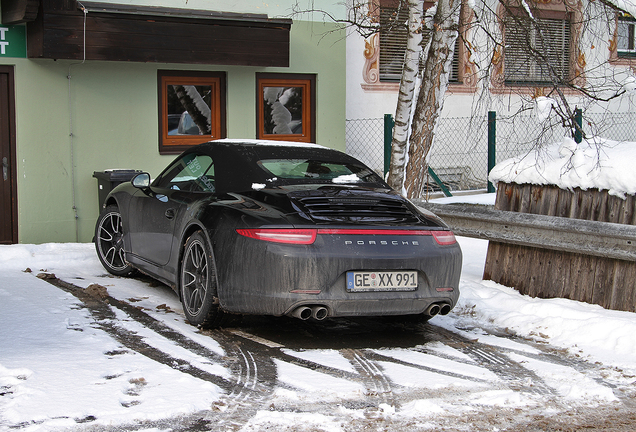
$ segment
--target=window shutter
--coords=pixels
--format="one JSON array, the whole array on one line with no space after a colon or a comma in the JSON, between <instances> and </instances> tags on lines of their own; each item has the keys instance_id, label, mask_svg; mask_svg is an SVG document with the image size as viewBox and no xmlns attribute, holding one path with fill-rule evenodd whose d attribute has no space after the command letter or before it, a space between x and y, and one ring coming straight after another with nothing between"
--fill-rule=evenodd
<instances>
[{"instance_id":1,"label":"window shutter","mask_svg":"<svg viewBox=\"0 0 636 432\"><path fill-rule=\"evenodd\" d=\"M380 40L379 73L381 81L400 81L403 65L408 36L408 8L386 7L382 6L380 9ZM459 38L457 38L455 44L451 73L449 79L450 82L459 82ZM423 60L421 57L419 66L420 72L423 68Z\"/></svg>"},{"instance_id":2,"label":"window shutter","mask_svg":"<svg viewBox=\"0 0 636 432\"><path fill-rule=\"evenodd\" d=\"M400 81L407 41L408 35L407 25L408 19L408 8L381 7L380 12L380 41L379 72L381 81Z\"/></svg>"},{"instance_id":3,"label":"window shutter","mask_svg":"<svg viewBox=\"0 0 636 432\"><path fill-rule=\"evenodd\" d=\"M549 67L555 68L557 75L563 79L567 79L569 75L570 59L570 24L568 20L554 19L537 19L544 41L541 40L541 35L529 22L524 20L519 25L513 19L509 19L506 26L505 43L504 73L506 82L513 83L534 83L551 82ZM545 56L545 63L535 56L540 55ZM538 53L533 54L531 49L535 49Z\"/></svg>"},{"instance_id":4,"label":"window shutter","mask_svg":"<svg viewBox=\"0 0 636 432\"><path fill-rule=\"evenodd\" d=\"M455 42L454 51L451 67L451 70L449 78L449 82L459 82L459 51L460 37L457 37Z\"/></svg>"}]
</instances>

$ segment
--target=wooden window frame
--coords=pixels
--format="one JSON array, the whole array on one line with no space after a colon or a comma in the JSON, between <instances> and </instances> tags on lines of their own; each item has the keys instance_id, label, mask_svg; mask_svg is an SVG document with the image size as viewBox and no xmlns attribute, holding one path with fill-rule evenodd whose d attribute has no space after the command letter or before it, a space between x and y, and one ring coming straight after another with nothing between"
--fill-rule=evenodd
<instances>
[{"instance_id":1,"label":"wooden window frame","mask_svg":"<svg viewBox=\"0 0 636 432\"><path fill-rule=\"evenodd\" d=\"M225 138L227 133L226 124L226 72L158 70L158 82L159 150L159 154L178 154L193 146L213 140ZM212 89L211 104L211 135L168 135L168 113L167 86L175 84L196 85L210 85Z\"/></svg>"},{"instance_id":2,"label":"wooden window frame","mask_svg":"<svg viewBox=\"0 0 636 432\"><path fill-rule=\"evenodd\" d=\"M257 106L256 131L256 139L303 142L312 143L316 143L316 76L313 74L302 74L256 73L256 102ZM303 95L302 118L303 132L299 134L266 134L264 131L264 88L267 87L303 87Z\"/></svg>"}]
</instances>

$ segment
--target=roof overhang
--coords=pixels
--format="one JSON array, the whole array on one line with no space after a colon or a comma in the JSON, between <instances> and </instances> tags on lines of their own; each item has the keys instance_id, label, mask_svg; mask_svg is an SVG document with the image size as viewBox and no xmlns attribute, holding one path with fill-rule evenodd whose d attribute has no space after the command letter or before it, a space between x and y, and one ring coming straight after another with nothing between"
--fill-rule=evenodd
<instances>
[{"instance_id":1,"label":"roof overhang","mask_svg":"<svg viewBox=\"0 0 636 432\"><path fill-rule=\"evenodd\" d=\"M262 14L242 14L196 10L90 2L79 2L75 0L41 0L36 17L25 13L21 22L27 22L27 52L29 58L147 62L289 67L291 19L271 19ZM6 2L9 6L16 3L39 1L35 0L2 0L3 18ZM14 7L14 19L20 17L21 12Z\"/></svg>"}]
</instances>

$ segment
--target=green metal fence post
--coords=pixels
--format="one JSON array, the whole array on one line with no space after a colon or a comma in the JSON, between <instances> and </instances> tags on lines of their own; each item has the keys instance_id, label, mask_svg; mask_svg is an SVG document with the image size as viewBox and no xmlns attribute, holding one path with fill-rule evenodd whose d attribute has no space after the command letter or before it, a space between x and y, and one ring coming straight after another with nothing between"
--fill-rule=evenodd
<instances>
[{"instance_id":1,"label":"green metal fence post","mask_svg":"<svg viewBox=\"0 0 636 432\"><path fill-rule=\"evenodd\" d=\"M574 119L576 124L575 128L575 132L574 139L577 144L582 142L582 110L578 108L575 108L574 115Z\"/></svg>"},{"instance_id":2,"label":"green metal fence post","mask_svg":"<svg viewBox=\"0 0 636 432\"><path fill-rule=\"evenodd\" d=\"M392 114L385 114L384 117L384 176L386 176L390 169L391 151L391 145L393 132L394 122Z\"/></svg>"},{"instance_id":3,"label":"green metal fence post","mask_svg":"<svg viewBox=\"0 0 636 432\"><path fill-rule=\"evenodd\" d=\"M428 170L428 174L430 175L440 188L446 197L452 197L452 193L450 191L431 167L429 165Z\"/></svg>"},{"instance_id":4,"label":"green metal fence post","mask_svg":"<svg viewBox=\"0 0 636 432\"><path fill-rule=\"evenodd\" d=\"M495 144L496 140L496 112L490 110L488 113L488 175L495 165L496 155L496 148ZM488 193L492 193L495 192L495 188L493 184L488 180Z\"/></svg>"}]
</instances>

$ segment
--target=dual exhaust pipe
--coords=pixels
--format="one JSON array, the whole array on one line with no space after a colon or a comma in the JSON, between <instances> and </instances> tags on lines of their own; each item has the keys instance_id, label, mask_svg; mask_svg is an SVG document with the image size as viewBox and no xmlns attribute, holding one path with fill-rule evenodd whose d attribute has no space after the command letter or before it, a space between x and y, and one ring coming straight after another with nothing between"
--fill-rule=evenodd
<instances>
[{"instance_id":1,"label":"dual exhaust pipe","mask_svg":"<svg viewBox=\"0 0 636 432\"><path fill-rule=\"evenodd\" d=\"M310 318L320 321L325 319L328 315L328 311L326 307L318 305L312 306L301 306L297 308L292 311L291 316L298 318L302 320L306 320Z\"/></svg>"},{"instance_id":2,"label":"dual exhaust pipe","mask_svg":"<svg viewBox=\"0 0 636 432\"><path fill-rule=\"evenodd\" d=\"M304 320L311 318L318 321L324 320L328 315L328 311L326 307L318 305L312 306L302 306L298 307L291 312L291 316ZM428 308L424 311L424 315L432 317L438 315L447 315L452 309L450 304L442 302L443 303L434 303L428 306Z\"/></svg>"},{"instance_id":3,"label":"dual exhaust pipe","mask_svg":"<svg viewBox=\"0 0 636 432\"><path fill-rule=\"evenodd\" d=\"M425 310L424 314L428 316L432 317L438 314L443 315L447 315L451 310L451 305L447 303L434 303L430 305L429 305L427 309Z\"/></svg>"}]
</instances>

